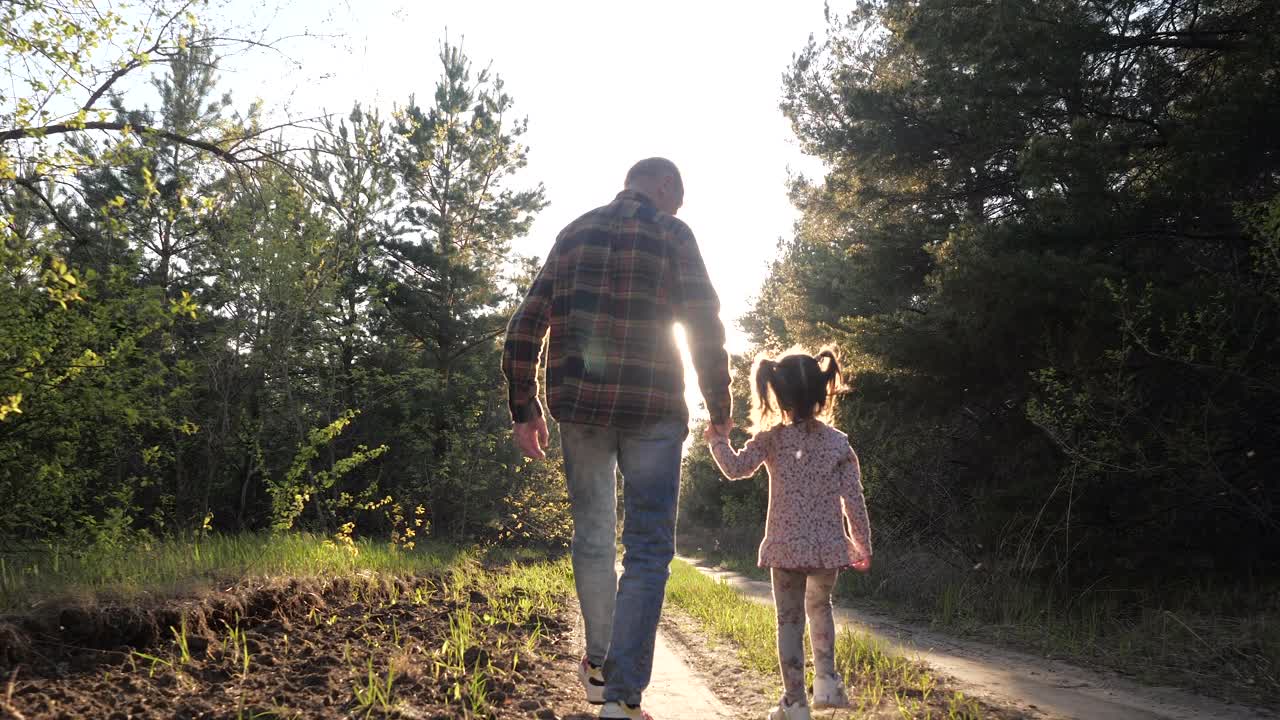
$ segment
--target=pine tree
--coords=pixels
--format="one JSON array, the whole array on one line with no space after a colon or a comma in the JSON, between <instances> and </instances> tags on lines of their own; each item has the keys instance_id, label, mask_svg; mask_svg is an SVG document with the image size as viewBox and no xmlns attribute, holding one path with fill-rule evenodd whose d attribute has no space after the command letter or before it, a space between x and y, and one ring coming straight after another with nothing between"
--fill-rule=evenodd
<instances>
[{"instance_id":1,"label":"pine tree","mask_svg":"<svg viewBox=\"0 0 1280 720\"><path fill-rule=\"evenodd\" d=\"M784 108L805 150L825 160L829 171L821 182L798 182L792 194L804 215L747 323L757 341L771 347L837 339L857 372L857 397L844 418L866 440L871 492L889 522L917 529L965 560L979 546L1013 548L1003 560L1019 572L1052 569L1062 578L1142 567L1146 563L1250 565L1276 553L1256 540L1276 535L1277 467L1244 449L1280 439L1272 386L1280 317L1265 293L1265 268L1257 263L1263 236L1241 218L1270 202L1280 188L1280 136L1270 131L1280 118L1280 6L1262 1L964 2L865 1L799 55L785 80ZM1246 545L1250 552L1204 554Z\"/></svg>"}]
</instances>

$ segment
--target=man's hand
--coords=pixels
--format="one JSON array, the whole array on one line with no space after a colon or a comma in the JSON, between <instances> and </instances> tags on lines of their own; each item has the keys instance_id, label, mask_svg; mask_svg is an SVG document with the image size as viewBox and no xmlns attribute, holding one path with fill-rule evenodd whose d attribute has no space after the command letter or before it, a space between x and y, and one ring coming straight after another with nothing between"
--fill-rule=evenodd
<instances>
[{"instance_id":1,"label":"man's hand","mask_svg":"<svg viewBox=\"0 0 1280 720\"><path fill-rule=\"evenodd\" d=\"M513 436L516 445L524 457L532 459L546 459L545 449L549 446L549 433L544 416L539 416L532 420L524 423L516 423L513 427Z\"/></svg>"},{"instance_id":2,"label":"man's hand","mask_svg":"<svg viewBox=\"0 0 1280 720\"><path fill-rule=\"evenodd\" d=\"M859 572L865 573L869 572L871 565L871 556L864 556L856 560L852 565L853 569Z\"/></svg>"},{"instance_id":3,"label":"man's hand","mask_svg":"<svg viewBox=\"0 0 1280 720\"><path fill-rule=\"evenodd\" d=\"M709 444L724 436L719 431L716 426L709 423L705 427L703 433L703 439Z\"/></svg>"},{"instance_id":4,"label":"man's hand","mask_svg":"<svg viewBox=\"0 0 1280 720\"><path fill-rule=\"evenodd\" d=\"M730 430L732 427L732 421L730 420L718 425L709 423L705 427L703 433L703 438L708 444L719 439L728 439Z\"/></svg>"}]
</instances>

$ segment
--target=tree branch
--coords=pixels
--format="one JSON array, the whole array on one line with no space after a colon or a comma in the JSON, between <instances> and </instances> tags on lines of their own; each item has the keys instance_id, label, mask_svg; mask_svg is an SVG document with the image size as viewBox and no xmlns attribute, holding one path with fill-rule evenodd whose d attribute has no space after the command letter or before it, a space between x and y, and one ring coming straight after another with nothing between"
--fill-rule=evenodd
<instances>
[{"instance_id":1,"label":"tree branch","mask_svg":"<svg viewBox=\"0 0 1280 720\"><path fill-rule=\"evenodd\" d=\"M82 110L90 110L103 95L121 78L135 69L142 66L143 60L133 59L115 71L94 91L82 106ZM150 48L135 54L135 58L139 55L148 57L159 50L166 34L176 19L190 8L193 1L189 0L185 4L169 17L162 28L158 31L156 40Z\"/></svg>"},{"instance_id":2,"label":"tree branch","mask_svg":"<svg viewBox=\"0 0 1280 720\"><path fill-rule=\"evenodd\" d=\"M81 109L86 111L92 109L96 103L112 86L118 80L136 68L141 66L141 62L134 60L121 67L111 74L104 83L97 88L89 97L84 104ZM156 49L154 46L151 51Z\"/></svg>"},{"instance_id":3,"label":"tree branch","mask_svg":"<svg viewBox=\"0 0 1280 720\"><path fill-rule=\"evenodd\" d=\"M47 209L58 226L60 227L72 237L78 240L81 239L79 235L65 220L53 204L51 200L39 189L35 182L27 178L19 177L14 179L15 183L24 188L39 200Z\"/></svg>"},{"instance_id":4,"label":"tree branch","mask_svg":"<svg viewBox=\"0 0 1280 720\"><path fill-rule=\"evenodd\" d=\"M1217 50L1234 50L1246 47L1246 40L1232 39L1228 36L1239 34L1232 32L1202 32L1192 33L1171 32L1127 37L1119 36L1107 36L1108 47L1115 49L1155 48Z\"/></svg>"},{"instance_id":5,"label":"tree branch","mask_svg":"<svg viewBox=\"0 0 1280 720\"><path fill-rule=\"evenodd\" d=\"M447 359L450 364L485 342L492 340L501 335L506 331L506 326L501 326L475 337L470 341L465 343L460 350L451 354Z\"/></svg>"},{"instance_id":6,"label":"tree branch","mask_svg":"<svg viewBox=\"0 0 1280 720\"><path fill-rule=\"evenodd\" d=\"M59 123L40 127L22 128L0 131L0 143L24 139L29 139L92 130L100 130L122 132L126 127L140 134L157 136L180 144L206 151L231 164L238 164L244 161L233 152L226 150L214 143L186 136L163 129L147 126L141 126L123 122L104 122L95 121L82 123Z\"/></svg>"}]
</instances>

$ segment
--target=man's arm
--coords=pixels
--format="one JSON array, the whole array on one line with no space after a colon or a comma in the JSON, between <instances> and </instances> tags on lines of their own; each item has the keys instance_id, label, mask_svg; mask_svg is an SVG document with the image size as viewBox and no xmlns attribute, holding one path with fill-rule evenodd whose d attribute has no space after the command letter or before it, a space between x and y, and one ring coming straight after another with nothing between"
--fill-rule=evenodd
<instances>
[{"instance_id":1,"label":"man's arm","mask_svg":"<svg viewBox=\"0 0 1280 720\"><path fill-rule=\"evenodd\" d=\"M725 350L725 331L719 316L720 306L717 294L712 286L692 231L684 223L679 223L673 239L676 287L676 314L685 329L700 388L713 425L721 426L730 421L732 404L729 388L730 382L727 354Z\"/></svg>"},{"instance_id":2,"label":"man's arm","mask_svg":"<svg viewBox=\"0 0 1280 720\"><path fill-rule=\"evenodd\" d=\"M509 407L514 424L523 424L542 417L543 413L538 397L538 371L543 343L549 327L558 246L552 249L521 304L513 315L508 325L503 352L502 369L509 385Z\"/></svg>"}]
</instances>

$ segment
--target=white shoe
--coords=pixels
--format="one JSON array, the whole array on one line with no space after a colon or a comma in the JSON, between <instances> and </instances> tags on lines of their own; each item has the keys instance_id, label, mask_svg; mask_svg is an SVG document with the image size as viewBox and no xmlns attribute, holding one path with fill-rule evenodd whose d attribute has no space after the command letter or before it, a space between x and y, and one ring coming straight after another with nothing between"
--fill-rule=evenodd
<instances>
[{"instance_id":1,"label":"white shoe","mask_svg":"<svg viewBox=\"0 0 1280 720\"><path fill-rule=\"evenodd\" d=\"M837 676L815 676L813 691L813 709L847 708L849 704L846 690L841 678Z\"/></svg>"},{"instance_id":2,"label":"white shoe","mask_svg":"<svg viewBox=\"0 0 1280 720\"><path fill-rule=\"evenodd\" d=\"M784 697L777 707L772 710L768 716L768 720L810 720L811 718L809 707L805 705L787 705Z\"/></svg>"},{"instance_id":3,"label":"white shoe","mask_svg":"<svg viewBox=\"0 0 1280 720\"><path fill-rule=\"evenodd\" d=\"M602 708L598 718L602 719L617 720L654 720L650 714L642 710L640 706L631 706L618 702L606 702Z\"/></svg>"},{"instance_id":4,"label":"white shoe","mask_svg":"<svg viewBox=\"0 0 1280 720\"><path fill-rule=\"evenodd\" d=\"M587 701L592 704L604 704L604 695L605 683L603 677L602 667L591 664L585 656L581 661L578 668L578 678L584 689Z\"/></svg>"}]
</instances>

